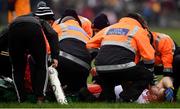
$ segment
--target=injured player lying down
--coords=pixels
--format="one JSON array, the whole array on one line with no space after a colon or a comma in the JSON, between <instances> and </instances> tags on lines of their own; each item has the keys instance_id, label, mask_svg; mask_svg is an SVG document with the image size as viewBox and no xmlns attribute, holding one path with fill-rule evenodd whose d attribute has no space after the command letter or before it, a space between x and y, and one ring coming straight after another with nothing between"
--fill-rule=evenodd
<instances>
[{"instance_id":1,"label":"injured player lying down","mask_svg":"<svg viewBox=\"0 0 180 109\"><path fill-rule=\"evenodd\" d=\"M155 85L151 86L150 85L148 89L145 89L136 101L136 102L141 104L144 103L157 102L161 102L165 101L172 102L173 100L173 86L172 81L170 77L162 77L162 79ZM101 89L99 85L95 84L89 84L88 87L89 91L95 95L96 95L97 98L97 94L101 93L102 90ZM119 97L119 95L123 90L122 86L120 85L116 86L115 85L114 91L116 96L117 102L120 98Z\"/></svg>"},{"instance_id":2,"label":"injured player lying down","mask_svg":"<svg viewBox=\"0 0 180 109\"><path fill-rule=\"evenodd\" d=\"M173 86L172 81L170 77L163 77L156 85L150 86L149 87L149 88L144 90L137 100L136 102L141 103L157 102L167 101L172 102L173 100ZM119 96L119 95L123 90L122 86L120 85L119 85L114 88L116 89L114 89L117 100L120 99Z\"/></svg>"}]
</instances>

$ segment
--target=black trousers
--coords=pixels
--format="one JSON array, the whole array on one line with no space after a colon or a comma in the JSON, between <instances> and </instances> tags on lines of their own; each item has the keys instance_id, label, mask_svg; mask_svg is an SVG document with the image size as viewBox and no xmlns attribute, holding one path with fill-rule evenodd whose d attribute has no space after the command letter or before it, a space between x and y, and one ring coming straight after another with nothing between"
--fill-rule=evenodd
<instances>
[{"instance_id":1,"label":"black trousers","mask_svg":"<svg viewBox=\"0 0 180 109\"><path fill-rule=\"evenodd\" d=\"M57 69L59 73L59 76L62 86L66 86L65 91L64 89L66 95L71 94L75 94L79 92L81 88L86 88L87 86L87 79L89 75L89 70L78 64L72 61L61 56L59 56L59 65Z\"/></svg>"},{"instance_id":2,"label":"black trousers","mask_svg":"<svg viewBox=\"0 0 180 109\"><path fill-rule=\"evenodd\" d=\"M120 97L123 101L128 102L134 101L137 100L140 95L145 88L147 88L148 85L152 79L153 78L152 73L143 67L138 65L135 66L127 69L118 70L114 71L97 71L100 80L99 81L99 82L102 88L102 92L100 96L101 101L102 100L109 101L113 101L115 100L114 87L117 85L122 84L127 81L131 81L131 83L129 87L126 87L120 95Z\"/></svg>"},{"instance_id":3,"label":"black trousers","mask_svg":"<svg viewBox=\"0 0 180 109\"><path fill-rule=\"evenodd\" d=\"M176 100L177 98L177 93L180 86L180 47L177 47L177 48L174 55L173 60L173 79L174 79L173 83L174 89L174 95Z\"/></svg>"},{"instance_id":4,"label":"black trousers","mask_svg":"<svg viewBox=\"0 0 180 109\"><path fill-rule=\"evenodd\" d=\"M19 102L21 102L25 100L24 83L24 78L26 65L27 57L27 51L32 56L34 60L35 66L34 65L35 70L32 75L33 78L32 79L33 90L35 94L37 97L46 95L45 94L46 87L47 81L47 70L46 72L47 66L47 57L46 46L43 34L40 26L34 23L28 22L22 22L11 25L10 24L9 39L9 49L10 57L12 62L13 68L13 77L15 85L16 91L17 91L17 95Z\"/></svg>"},{"instance_id":5,"label":"black trousers","mask_svg":"<svg viewBox=\"0 0 180 109\"><path fill-rule=\"evenodd\" d=\"M0 67L1 65L0 72L0 76L11 77L12 75L12 66L10 61L9 56L0 55Z\"/></svg>"}]
</instances>

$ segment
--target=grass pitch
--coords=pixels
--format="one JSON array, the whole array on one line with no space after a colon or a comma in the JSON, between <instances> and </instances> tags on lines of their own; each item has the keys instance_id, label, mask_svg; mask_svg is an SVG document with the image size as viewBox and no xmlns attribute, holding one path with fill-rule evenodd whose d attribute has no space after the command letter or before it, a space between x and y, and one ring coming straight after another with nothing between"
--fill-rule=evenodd
<instances>
[{"instance_id":1,"label":"grass pitch","mask_svg":"<svg viewBox=\"0 0 180 109\"><path fill-rule=\"evenodd\" d=\"M0 104L0 108L180 108L180 102L174 103L165 103L167 102L159 103L142 104L132 103L109 103L103 102L95 103L73 102L75 103L70 103L67 105L63 105L55 103L45 103L41 104L25 103L20 103L22 104L16 103L2 103Z\"/></svg>"}]
</instances>

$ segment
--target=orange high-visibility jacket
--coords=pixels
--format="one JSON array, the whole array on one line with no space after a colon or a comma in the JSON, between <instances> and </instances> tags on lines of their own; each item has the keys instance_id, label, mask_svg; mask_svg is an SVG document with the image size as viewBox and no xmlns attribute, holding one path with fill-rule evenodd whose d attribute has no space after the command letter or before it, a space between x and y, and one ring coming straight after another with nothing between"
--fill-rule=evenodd
<instances>
[{"instance_id":1,"label":"orange high-visibility jacket","mask_svg":"<svg viewBox=\"0 0 180 109\"><path fill-rule=\"evenodd\" d=\"M93 31L91 27L92 24L90 20L84 17L80 16L78 16L82 24L82 27L89 36L90 37L92 37L93 33Z\"/></svg>"},{"instance_id":2,"label":"orange high-visibility jacket","mask_svg":"<svg viewBox=\"0 0 180 109\"><path fill-rule=\"evenodd\" d=\"M81 41L85 43L87 43L88 39L89 41L89 36L87 34L79 25L77 21L73 20L69 20L65 21L66 22L60 24L54 23L53 26L54 30L58 33L58 37L59 41L60 41L67 38L74 38Z\"/></svg>"},{"instance_id":3,"label":"orange high-visibility jacket","mask_svg":"<svg viewBox=\"0 0 180 109\"><path fill-rule=\"evenodd\" d=\"M29 14L31 11L30 0L16 0L15 4L14 8L15 7L14 11L15 11L16 16L21 16L22 15ZM10 23L14 18L13 13L10 11L8 11L8 22Z\"/></svg>"},{"instance_id":4,"label":"orange high-visibility jacket","mask_svg":"<svg viewBox=\"0 0 180 109\"><path fill-rule=\"evenodd\" d=\"M155 52L153 48L150 43L150 41L148 37L148 32L141 27L140 23L133 19L131 18L125 17L121 19L120 20L119 22L115 24L105 28L96 34L87 44L87 48L91 49L92 48L98 48L104 45L114 45L123 47L131 51L136 55L138 55L138 57L142 57L143 61L148 64L149 62L149 64L154 62L154 54Z\"/></svg>"},{"instance_id":5,"label":"orange high-visibility jacket","mask_svg":"<svg viewBox=\"0 0 180 109\"><path fill-rule=\"evenodd\" d=\"M172 71L173 53L174 54L175 49L175 45L173 41L170 37L171 36L169 36L165 34L154 32L152 32L153 36L153 44L155 51L155 65L163 65L164 69L165 72Z\"/></svg>"}]
</instances>

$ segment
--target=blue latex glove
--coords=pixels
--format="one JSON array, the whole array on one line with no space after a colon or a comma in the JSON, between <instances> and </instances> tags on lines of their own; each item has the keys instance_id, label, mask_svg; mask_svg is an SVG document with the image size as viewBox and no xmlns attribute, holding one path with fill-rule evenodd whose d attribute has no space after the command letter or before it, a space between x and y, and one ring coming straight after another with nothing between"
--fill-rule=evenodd
<instances>
[{"instance_id":1,"label":"blue latex glove","mask_svg":"<svg viewBox=\"0 0 180 109\"><path fill-rule=\"evenodd\" d=\"M173 102L174 98L173 89L171 88L167 88L164 93L165 95L165 100L169 102Z\"/></svg>"}]
</instances>

